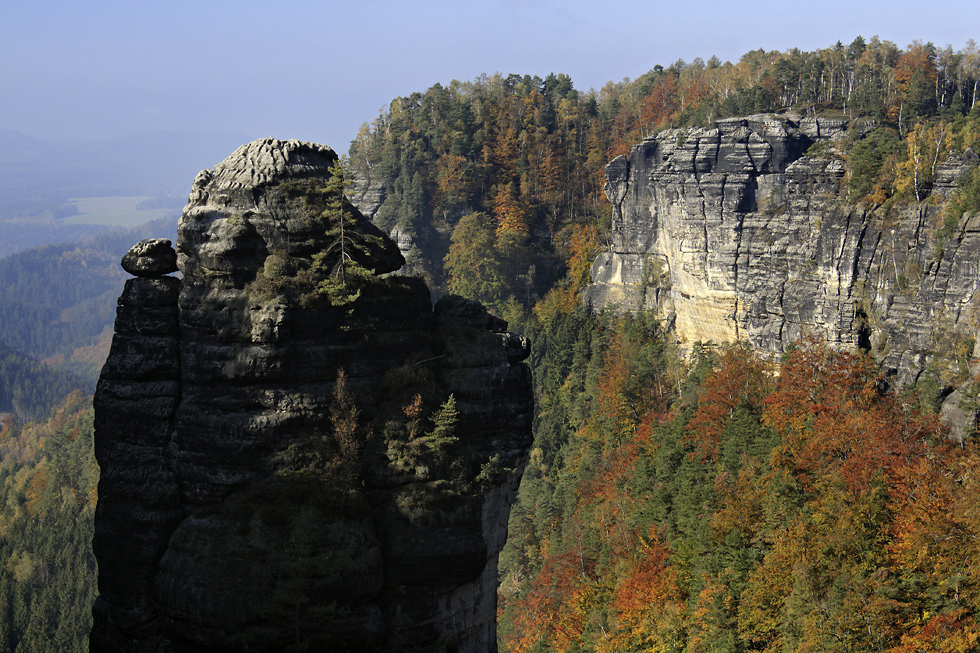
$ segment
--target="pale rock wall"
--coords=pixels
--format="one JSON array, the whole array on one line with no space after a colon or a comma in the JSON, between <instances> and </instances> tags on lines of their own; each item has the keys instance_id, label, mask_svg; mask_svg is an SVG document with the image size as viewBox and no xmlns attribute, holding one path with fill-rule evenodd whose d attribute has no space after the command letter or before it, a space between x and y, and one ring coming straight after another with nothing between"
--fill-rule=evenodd
<instances>
[{"instance_id":1,"label":"pale rock wall","mask_svg":"<svg viewBox=\"0 0 980 653\"><path fill-rule=\"evenodd\" d=\"M942 216L935 205L909 206L882 216L838 199L845 172L844 162L836 157L814 158L804 154L818 140L860 136L870 125L849 126L846 121L765 115L720 120L715 129L680 129L663 132L633 147L629 155L617 158L606 167L606 193L612 204L612 247L597 257L585 298L595 308L612 307L619 310L658 309L671 324L681 343L746 341L761 351L776 355L804 334L814 334L843 349L870 349L899 386L915 381L931 361L947 366L953 347L966 347L977 335L980 279L980 216L966 216L948 242L936 242ZM943 165L937 175L936 193L947 195L977 158L969 151Z\"/></svg>"}]
</instances>

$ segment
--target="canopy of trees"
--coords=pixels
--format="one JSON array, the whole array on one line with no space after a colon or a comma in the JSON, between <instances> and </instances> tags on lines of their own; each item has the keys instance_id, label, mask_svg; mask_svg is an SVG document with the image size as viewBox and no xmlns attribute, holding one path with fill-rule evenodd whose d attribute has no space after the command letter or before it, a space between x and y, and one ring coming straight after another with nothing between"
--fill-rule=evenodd
<instances>
[{"instance_id":1,"label":"canopy of trees","mask_svg":"<svg viewBox=\"0 0 980 653\"><path fill-rule=\"evenodd\" d=\"M523 651L972 651L980 641L980 567L976 565L980 527L976 507L980 454L975 443L952 444L936 415L919 413L917 399L882 392L875 363L864 356L831 351L817 341L802 341L776 370L742 347L701 346L689 366L682 365L656 322L648 316L590 318L580 310L557 306L539 312L537 341L547 345L533 360L541 393L536 445L510 523L509 541L501 557L501 649Z\"/></svg>"},{"instance_id":2,"label":"canopy of trees","mask_svg":"<svg viewBox=\"0 0 980 653\"><path fill-rule=\"evenodd\" d=\"M4 419L0 428L0 652L40 651L58 653L88 650L88 632L91 626L91 610L96 591L94 557L91 550L98 472L93 449L91 398L75 392L57 408L46 422L19 427L12 418Z\"/></svg>"}]
</instances>

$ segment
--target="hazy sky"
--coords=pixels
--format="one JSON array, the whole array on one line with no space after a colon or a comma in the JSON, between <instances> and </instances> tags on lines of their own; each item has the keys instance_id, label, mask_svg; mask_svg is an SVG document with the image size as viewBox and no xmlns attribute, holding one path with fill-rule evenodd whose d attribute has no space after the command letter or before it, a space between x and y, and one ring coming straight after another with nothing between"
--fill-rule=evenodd
<instances>
[{"instance_id":1,"label":"hazy sky","mask_svg":"<svg viewBox=\"0 0 980 653\"><path fill-rule=\"evenodd\" d=\"M819 49L860 35L892 41L904 49L914 38L962 49L970 37L980 40L980 3L976 0L863 2L855 0L824 0L820 2L571 0L412 1L376 0L192 0L5 0L0 9L0 127L45 140L91 140L149 131L226 131L254 138L269 136L318 141L345 152L362 122L371 122L392 99L454 80L470 80L483 73L568 74L578 90L598 89L609 80L637 77L656 65L714 55L735 62L747 50Z\"/></svg>"}]
</instances>

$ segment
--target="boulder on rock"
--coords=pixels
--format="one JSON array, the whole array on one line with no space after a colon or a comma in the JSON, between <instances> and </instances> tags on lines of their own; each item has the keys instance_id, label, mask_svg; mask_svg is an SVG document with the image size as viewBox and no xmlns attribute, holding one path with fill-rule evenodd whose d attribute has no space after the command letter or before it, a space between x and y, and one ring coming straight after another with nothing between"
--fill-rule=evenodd
<instances>
[{"instance_id":1,"label":"boulder on rock","mask_svg":"<svg viewBox=\"0 0 980 653\"><path fill-rule=\"evenodd\" d=\"M132 247L122 258L121 265L127 273L140 277L158 277L178 271L176 252L173 248L170 239L154 238L141 241Z\"/></svg>"}]
</instances>

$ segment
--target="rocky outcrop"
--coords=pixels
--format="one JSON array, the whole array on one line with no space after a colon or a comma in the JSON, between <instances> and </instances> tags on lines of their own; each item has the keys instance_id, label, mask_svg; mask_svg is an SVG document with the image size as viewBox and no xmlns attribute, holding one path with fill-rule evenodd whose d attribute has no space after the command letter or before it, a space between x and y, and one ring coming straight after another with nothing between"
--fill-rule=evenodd
<instances>
[{"instance_id":1,"label":"rocky outcrop","mask_svg":"<svg viewBox=\"0 0 980 653\"><path fill-rule=\"evenodd\" d=\"M820 140L859 136L869 125L848 125L845 121L763 115L717 121L717 128L669 130L644 141L606 167L606 193L612 204L612 247L595 260L586 299L595 307L648 308L660 310L683 342L746 340L761 351L778 354L803 334L815 334L842 348L870 349L899 385L909 384L926 372L949 378L968 356L977 332L980 279L980 215L966 216L952 232L943 232L938 208L926 204L874 214L838 199L846 165L832 153L807 157L808 148ZM969 151L937 170L937 192L948 192L977 159Z\"/></svg>"},{"instance_id":2,"label":"rocky outcrop","mask_svg":"<svg viewBox=\"0 0 980 653\"><path fill-rule=\"evenodd\" d=\"M963 179L978 162L978 155L970 148L966 148L961 155L953 154L944 162L939 164L936 169L932 192L946 198L950 197L961 179Z\"/></svg>"},{"instance_id":3,"label":"rocky outcrop","mask_svg":"<svg viewBox=\"0 0 980 653\"><path fill-rule=\"evenodd\" d=\"M396 246L348 204L332 201L328 169L337 156L323 145L268 139L243 146L215 169L199 174L181 219L176 250L182 278L149 275L131 280L119 302L116 335L95 397L97 454L102 471L95 540L100 587L91 642L92 651L165 651L346 650L495 651L496 559L505 539L507 518L530 444L532 404L527 342L475 303L449 296L433 306L421 280L388 274L403 265ZM159 259L167 256L143 243L132 255ZM339 236L339 206L347 228Z\"/></svg>"},{"instance_id":4,"label":"rocky outcrop","mask_svg":"<svg viewBox=\"0 0 980 653\"><path fill-rule=\"evenodd\" d=\"M180 394L179 337L177 302L181 282L175 277L140 277L128 280L118 303L114 338L98 384L95 417L95 452L101 466L94 552L100 562L99 589L101 597L93 608L98 637L92 643L103 650L134 650L130 642L157 636L158 616L152 595L158 562L166 549L170 535L183 517L179 490L167 451ZM159 268L164 261L158 261L149 266Z\"/></svg>"},{"instance_id":5,"label":"rocky outcrop","mask_svg":"<svg viewBox=\"0 0 980 653\"><path fill-rule=\"evenodd\" d=\"M386 196L384 185L379 181L359 177L354 179L350 200L363 216L373 221Z\"/></svg>"},{"instance_id":6,"label":"rocky outcrop","mask_svg":"<svg viewBox=\"0 0 980 653\"><path fill-rule=\"evenodd\" d=\"M134 246L121 260L121 267L128 273L138 277L160 277L178 271L176 254L169 239L147 239Z\"/></svg>"}]
</instances>

